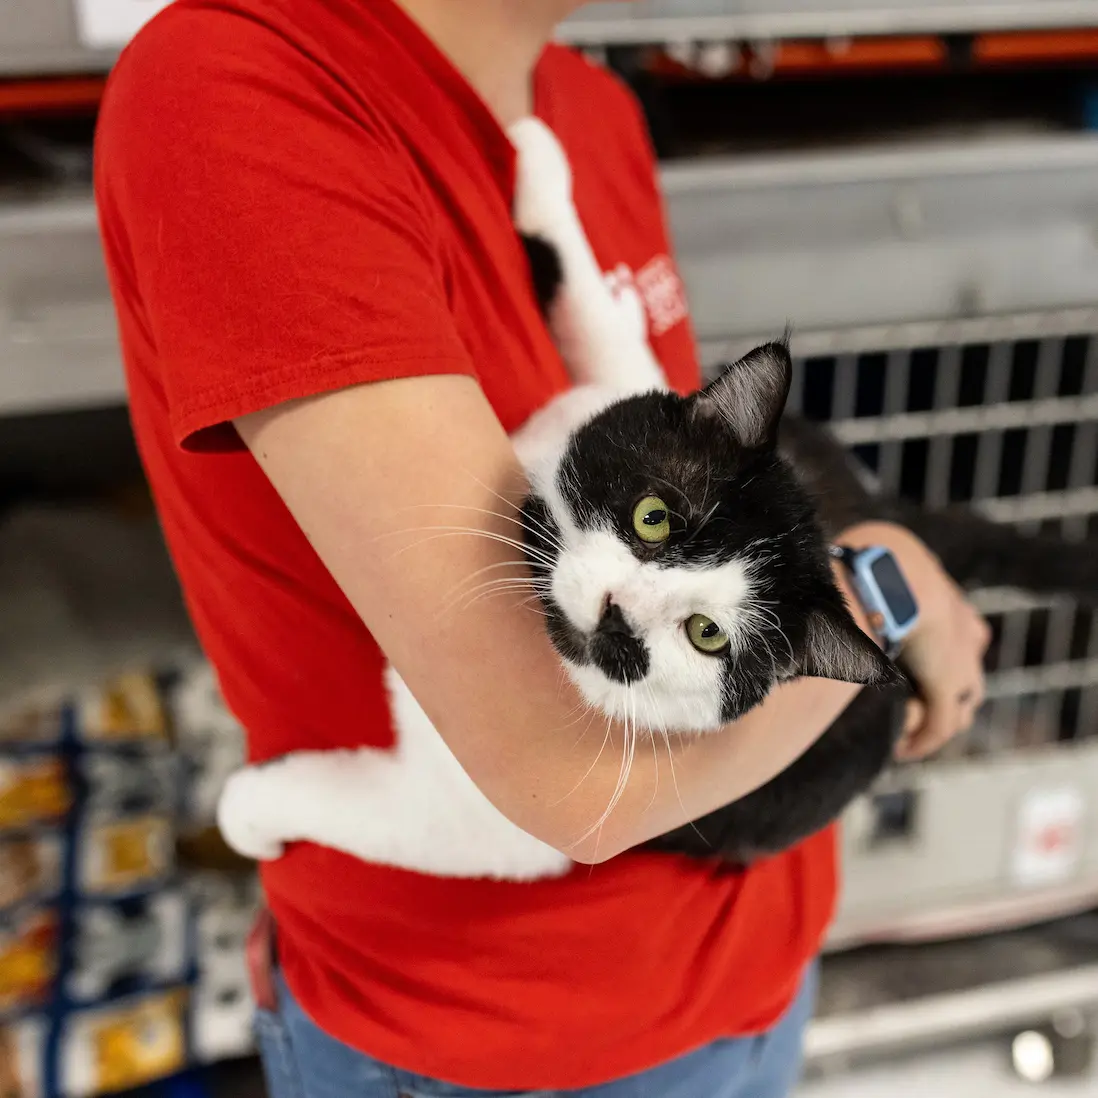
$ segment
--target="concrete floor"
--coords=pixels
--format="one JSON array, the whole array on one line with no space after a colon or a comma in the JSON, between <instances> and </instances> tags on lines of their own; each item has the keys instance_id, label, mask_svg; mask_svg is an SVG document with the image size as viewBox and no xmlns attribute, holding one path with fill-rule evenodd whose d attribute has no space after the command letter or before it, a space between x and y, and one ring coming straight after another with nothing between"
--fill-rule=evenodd
<instances>
[{"instance_id":1,"label":"concrete floor","mask_svg":"<svg viewBox=\"0 0 1098 1098\"><path fill-rule=\"evenodd\" d=\"M947 1052L910 1058L840 1075L803 1086L795 1098L947 1098L1094 1098L1098 1098L1098 1067L1086 1079L1056 1080L1037 1086L1021 1081L1010 1071L1003 1044L988 1042Z\"/></svg>"},{"instance_id":2,"label":"concrete floor","mask_svg":"<svg viewBox=\"0 0 1098 1098\"><path fill-rule=\"evenodd\" d=\"M799 1089L796 1098L960 1098L1098 1098L1098 1064L1087 1078L1052 1082L1038 1086L1022 1082L1010 1072L1003 1043L986 1042L976 1045L884 1063L808 1083ZM211 1098L267 1098L258 1070L251 1065L237 1064L223 1069L218 1073Z\"/></svg>"}]
</instances>

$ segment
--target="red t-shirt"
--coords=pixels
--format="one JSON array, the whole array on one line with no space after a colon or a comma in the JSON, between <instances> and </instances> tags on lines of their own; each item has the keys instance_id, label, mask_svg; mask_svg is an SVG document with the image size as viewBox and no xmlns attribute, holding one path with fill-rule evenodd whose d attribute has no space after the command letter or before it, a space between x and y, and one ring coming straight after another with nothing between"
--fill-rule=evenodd
<instances>
[{"instance_id":1,"label":"red t-shirt","mask_svg":"<svg viewBox=\"0 0 1098 1098\"><path fill-rule=\"evenodd\" d=\"M113 73L100 120L96 182L108 268L118 311L135 431L193 620L257 760L298 749L390 744L393 736L382 681L382 654L227 421L288 399L378 379L447 372L475 375L506 429L513 429L568 382L533 299L525 259L509 220L515 154L485 105L427 37L389 0L178 0L140 33ZM555 879L523 884L437 878L365 863L304 843L262 870L288 982L308 1013L328 1032L386 1062L422 1074L483 1088L575 1088L635 1072L716 1039L765 1029L782 1014L830 919L835 891L833 835L826 833L745 873L689 859L635 852ZM674 385L687 392L699 381L694 342L671 259L652 155L638 106L613 78L570 51L548 48L536 72L536 111L557 132L573 164L578 208L603 269L636 288L647 306L653 346Z\"/></svg>"}]
</instances>

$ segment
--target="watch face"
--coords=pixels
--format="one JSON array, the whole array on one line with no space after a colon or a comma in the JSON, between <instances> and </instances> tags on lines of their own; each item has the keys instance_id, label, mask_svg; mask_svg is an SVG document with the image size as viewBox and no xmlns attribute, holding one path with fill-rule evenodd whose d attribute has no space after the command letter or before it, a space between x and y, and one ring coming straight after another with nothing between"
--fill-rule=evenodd
<instances>
[{"instance_id":1,"label":"watch face","mask_svg":"<svg viewBox=\"0 0 1098 1098\"><path fill-rule=\"evenodd\" d=\"M870 570L897 628L902 629L917 616L917 605L892 553L884 553L870 564Z\"/></svg>"}]
</instances>

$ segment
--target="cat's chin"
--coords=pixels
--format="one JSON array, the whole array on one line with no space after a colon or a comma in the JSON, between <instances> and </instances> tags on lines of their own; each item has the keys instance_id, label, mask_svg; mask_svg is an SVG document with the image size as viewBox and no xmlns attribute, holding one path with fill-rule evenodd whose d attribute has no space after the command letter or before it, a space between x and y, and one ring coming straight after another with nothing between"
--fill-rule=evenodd
<instances>
[{"instance_id":1,"label":"cat's chin","mask_svg":"<svg viewBox=\"0 0 1098 1098\"><path fill-rule=\"evenodd\" d=\"M577 663L565 658L564 665L569 677L589 705L623 723L634 724L638 731L669 732L710 732L718 730L722 725L720 698L711 691L692 693L681 688L674 691L666 690L650 678L628 685L612 681L594 665Z\"/></svg>"}]
</instances>

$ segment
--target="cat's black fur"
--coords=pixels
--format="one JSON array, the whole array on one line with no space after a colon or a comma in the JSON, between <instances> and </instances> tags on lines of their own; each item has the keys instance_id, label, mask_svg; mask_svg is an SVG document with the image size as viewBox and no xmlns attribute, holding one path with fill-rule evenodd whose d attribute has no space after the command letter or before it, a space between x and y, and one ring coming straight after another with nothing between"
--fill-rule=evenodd
<instances>
[{"instance_id":1,"label":"cat's black fur","mask_svg":"<svg viewBox=\"0 0 1098 1098\"><path fill-rule=\"evenodd\" d=\"M540 237L532 236L524 236L523 242L527 256L534 293L542 313L546 312L554 299L563 277L563 273L560 258L555 248Z\"/></svg>"},{"instance_id":2,"label":"cat's black fur","mask_svg":"<svg viewBox=\"0 0 1098 1098\"><path fill-rule=\"evenodd\" d=\"M673 393L649 393L620 400L575 433L562 460L557 482L563 499L579 529L613 529L635 556L667 566L714 566L738 560L756 562L757 595L766 607L752 627L751 643L713 657L727 666L722 682L721 721L733 720L762 702L776 682L803 675L819 675L866 683L896 683L896 671L854 623L833 580L832 567L812 499L776 450L773 434L788 389L789 355L783 344L761 347L737 367L743 376L778 378L759 437L745 440L716 402L732 376L686 401ZM627 684L648 673L648 651L636 637L616 631L592 651L587 636L580 636L549 593L542 596L550 635L559 651L574 663L595 663L610 679ZM557 559L553 518L535 495L527 504L525 537L534 550L529 563L537 578L549 579L546 561ZM631 516L638 500L657 491L670 508L671 533L667 541L650 547L638 541Z\"/></svg>"},{"instance_id":3,"label":"cat's black fur","mask_svg":"<svg viewBox=\"0 0 1098 1098\"><path fill-rule=\"evenodd\" d=\"M788 848L837 819L856 797L867 790L889 764L902 728L907 684L864 688L824 735L786 769L752 793L651 842L650 848L700 857L717 857L743 865ZM832 536L855 522L873 518L893 518L893 508L869 493L856 473L850 455L825 428L788 414L781 421L779 448L814 497L823 529ZM967 514L932 547L949 559L953 542L965 543L969 524L982 530L991 525ZM990 533L1018 541L1013 532L994 526ZM1091 587L1098 596L1098 576L1092 576Z\"/></svg>"},{"instance_id":4,"label":"cat's black fur","mask_svg":"<svg viewBox=\"0 0 1098 1098\"><path fill-rule=\"evenodd\" d=\"M564 459L561 484L578 523L612 520L627 532L631 507L655 484L676 497L667 501L678 515L670 540L657 549L669 563L716 562L751 554L750 545L767 547L765 596L775 619L760 624L760 645L731 653L722 719L731 719L758 704L777 681L812 673L869 683L828 731L788 768L753 793L651 842L649 848L743 864L785 849L832 822L889 765L911 684L855 626L832 579L827 547L832 536L857 521L876 518L902 522L922 537L958 582L967 586L995 584L1070 595L1098 603L1098 547L1045 538L1027 538L965 510L926 512L907 502L878 498L867 489L847 452L823 426L782 414L791 367L787 345L778 342L756 350L693 398L651 394L622 401L577 432ZM549 516L542 501L531 497L524 512L526 538L538 557L554 556ZM549 596L544 597L550 634L561 655L582 663L584 643ZM750 421L736 403L737 378L759 376L760 370L773 381ZM530 254L538 271L552 270L541 241ZM713 431L712 415L721 413L735 425L730 432ZM552 283L539 278L542 302L552 302ZM532 556L531 569L544 574L545 568Z\"/></svg>"}]
</instances>

